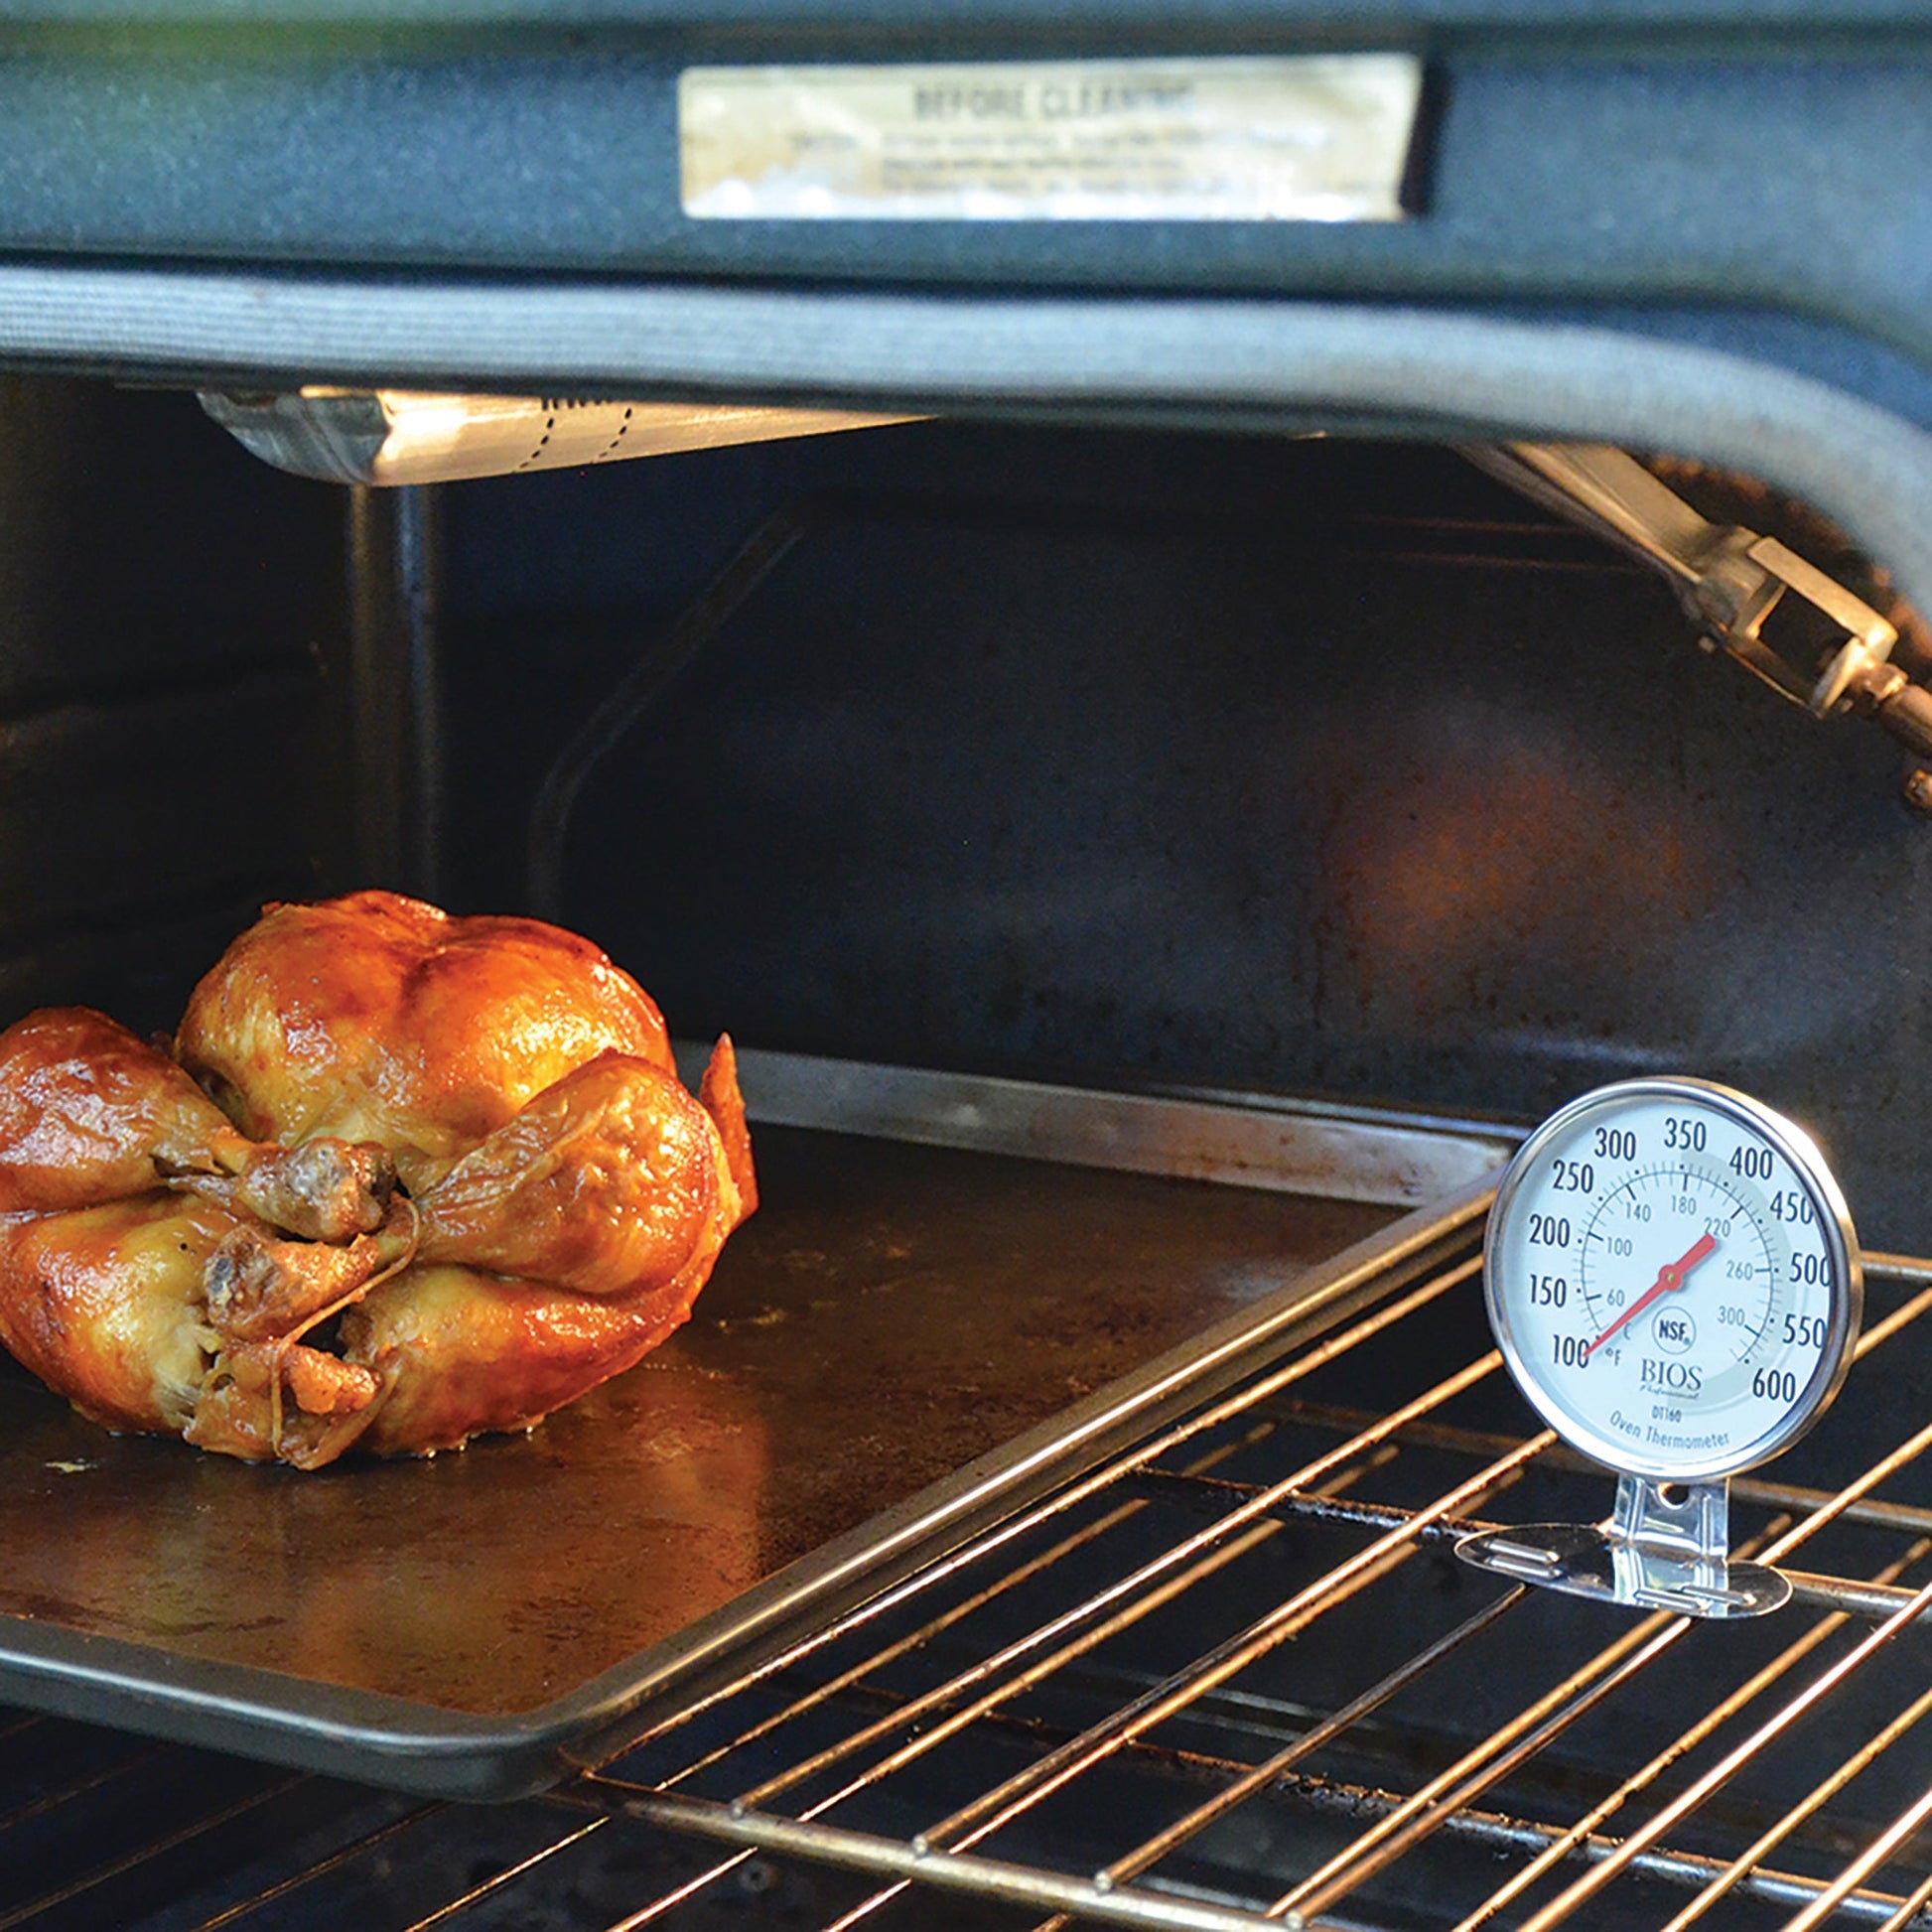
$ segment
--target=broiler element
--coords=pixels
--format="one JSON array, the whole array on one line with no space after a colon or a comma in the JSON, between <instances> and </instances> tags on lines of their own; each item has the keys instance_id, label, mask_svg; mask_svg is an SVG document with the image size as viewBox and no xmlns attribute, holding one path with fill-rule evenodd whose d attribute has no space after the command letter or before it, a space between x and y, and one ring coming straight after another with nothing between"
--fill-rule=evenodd
<instances>
[{"instance_id":1,"label":"broiler element","mask_svg":"<svg viewBox=\"0 0 1932 1932\"><path fill-rule=\"evenodd\" d=\"M1738 525L1724 525L1707 519L1627 452L1605 445L1519 444L1466 448L1468 460L1533 499L1604 537L1669 578L1687 614L1708 640L1785 698L1820 718L1847 713L1872 718L1918 758L1932 759L1932 693L1890 660L1898 630L1885 617L1781 542ZM1814 662L1795 662L1768 643L1763 629L1790 593L1824 617L1843 638ZM1921 810L1932 810L1932 770L1917 768L1904 781L1905 798Z\"/></svg>"},{"instance_id":2,"label":"broiler element","mask_svg":"<svg viewBox=\"0 0 1932 1932\"><path fill-rule=\"evenodd\" d=\"M756 1205L756 1185L730 1039L721 1039L697 1098L677 1081L660 1014L638 986L587 941L530 919L459 918L391 894L367 893L316 905L277 905L230 947L193 995L172 1056L85 1009L42 1011L0 1035L0 1335L19 1358L93 1419L113 1428L181 1434L201 1448L318 1467L356 1443L385 1454L459 1447L474 1433L527 1426L636 1360L684 1320L728 1234Z\"/></svg>"}]
</instances>

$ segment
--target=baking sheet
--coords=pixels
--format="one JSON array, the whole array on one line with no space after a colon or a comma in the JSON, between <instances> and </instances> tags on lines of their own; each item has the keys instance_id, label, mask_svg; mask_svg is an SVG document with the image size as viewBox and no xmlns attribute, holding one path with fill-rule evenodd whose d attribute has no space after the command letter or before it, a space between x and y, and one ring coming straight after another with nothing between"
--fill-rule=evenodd
<instances>
[{"instance_id":1,"label":"baking sheet","mask_svg":"<svg viewBox=\"0 0 1932 1932\"><path fill-rule=\"evenodd\" d=\"M433 1460L345 1463L309 1475L199 1454L171 1442L104 1436L25 1377L0 1388L0 1693L17 1701L340 1772L455 1795L506 1795L557 1775L566 1749L667 1679L736 1603L797 1596L830 1542L1216 1320L1239 1312L1390 1219L1384 1208L794 1130L760 1131L764 1207L733 1240L689 1326L653 1357L525 1438L487 1439Z\"/></svg>"}]
</instances>

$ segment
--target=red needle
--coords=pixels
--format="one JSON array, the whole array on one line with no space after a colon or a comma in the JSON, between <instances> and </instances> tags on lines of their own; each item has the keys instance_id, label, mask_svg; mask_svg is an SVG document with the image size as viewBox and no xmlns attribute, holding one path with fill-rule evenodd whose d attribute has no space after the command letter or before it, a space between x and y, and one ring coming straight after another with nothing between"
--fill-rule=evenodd
<instances>
[{"instance_id":1,"label":"red needle","mask_svg":"<svg viewBox=\"0 0 1932 1932\"><path fill-rule=\"evenodd\" d=\"M1680 1289L1689 1273L1712 1253L1719 1244L1708 1231L1677 1262L1662 1266L1654 1284L1604 1329L1586 1349L1585 1360L1660 1296Z\"/></svg>"}]
</instances>

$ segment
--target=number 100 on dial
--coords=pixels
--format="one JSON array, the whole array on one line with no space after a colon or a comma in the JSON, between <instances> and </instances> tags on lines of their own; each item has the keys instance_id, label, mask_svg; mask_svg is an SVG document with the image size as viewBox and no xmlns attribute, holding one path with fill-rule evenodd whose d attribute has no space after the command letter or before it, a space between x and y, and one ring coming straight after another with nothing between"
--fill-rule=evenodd
<instances>
[{"instance_id":1,"label":"number 100 on dial","mask_svg":"<svg viewBox=\"0 0 1932 1932\"><path fill-rule=\"evenodd\" d=\"M1490 1220L1484 1259L1488 1313L1508 1365L1533 1407L1573 1445L1610 1467L1659 1480L1699 1480L1744 1469L1777 1453L1818 1418L1843 1380L1859 1325L1863 1287L1855 1234L1839 1187L1809 1137L1764 1105L1724 1087L1689 1079L1639 1079L1600 1088L1559 1111L1523 1144L1505 1175Z\"/></svg>"}]
</instances>

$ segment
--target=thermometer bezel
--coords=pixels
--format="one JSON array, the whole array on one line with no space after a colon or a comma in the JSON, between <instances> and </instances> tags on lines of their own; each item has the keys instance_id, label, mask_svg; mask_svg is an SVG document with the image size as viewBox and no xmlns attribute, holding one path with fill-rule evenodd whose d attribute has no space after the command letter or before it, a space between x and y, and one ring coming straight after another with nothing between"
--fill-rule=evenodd
<instances>
[{"instance_id":1,"label":"thermometer bezel","mask_svg":"<svg viewBox=\"0 0 1932 1932\"><path fill-rule=\"evenodd\" d=\"M1483 1299L1493 1334L1514 1381L1532 1407L1568 1444L1609 1469L1664 1482L1693 1482L1730 1475L1770 1460L1800 1439L1826 1413L1847 1378L1863 1312L1863 1281L1859 1244L1845 1198L1819 1149L1806 1132L1762 1102L1727 1086L1690 1076L1644 1076L1606 1084L1575 1098L1536 1128L1512 1156L1489 1214L1483 1248ZM1831 1274L1828 1331L1815 1369L1776 1425L1739 1447L1703 1458L1666 1459L1642 1453L1620 1440L1598 1434L1556 1400L1516 1341L1513 1315L1498 1288L1499 1252L1518 1194L1543 1154L1582 1117L1616 1111L1629 1101L1659 1099L1717 1113L1768 1143L1786 1161L1818 1214Z\"/></svg>"}]
</instances>

